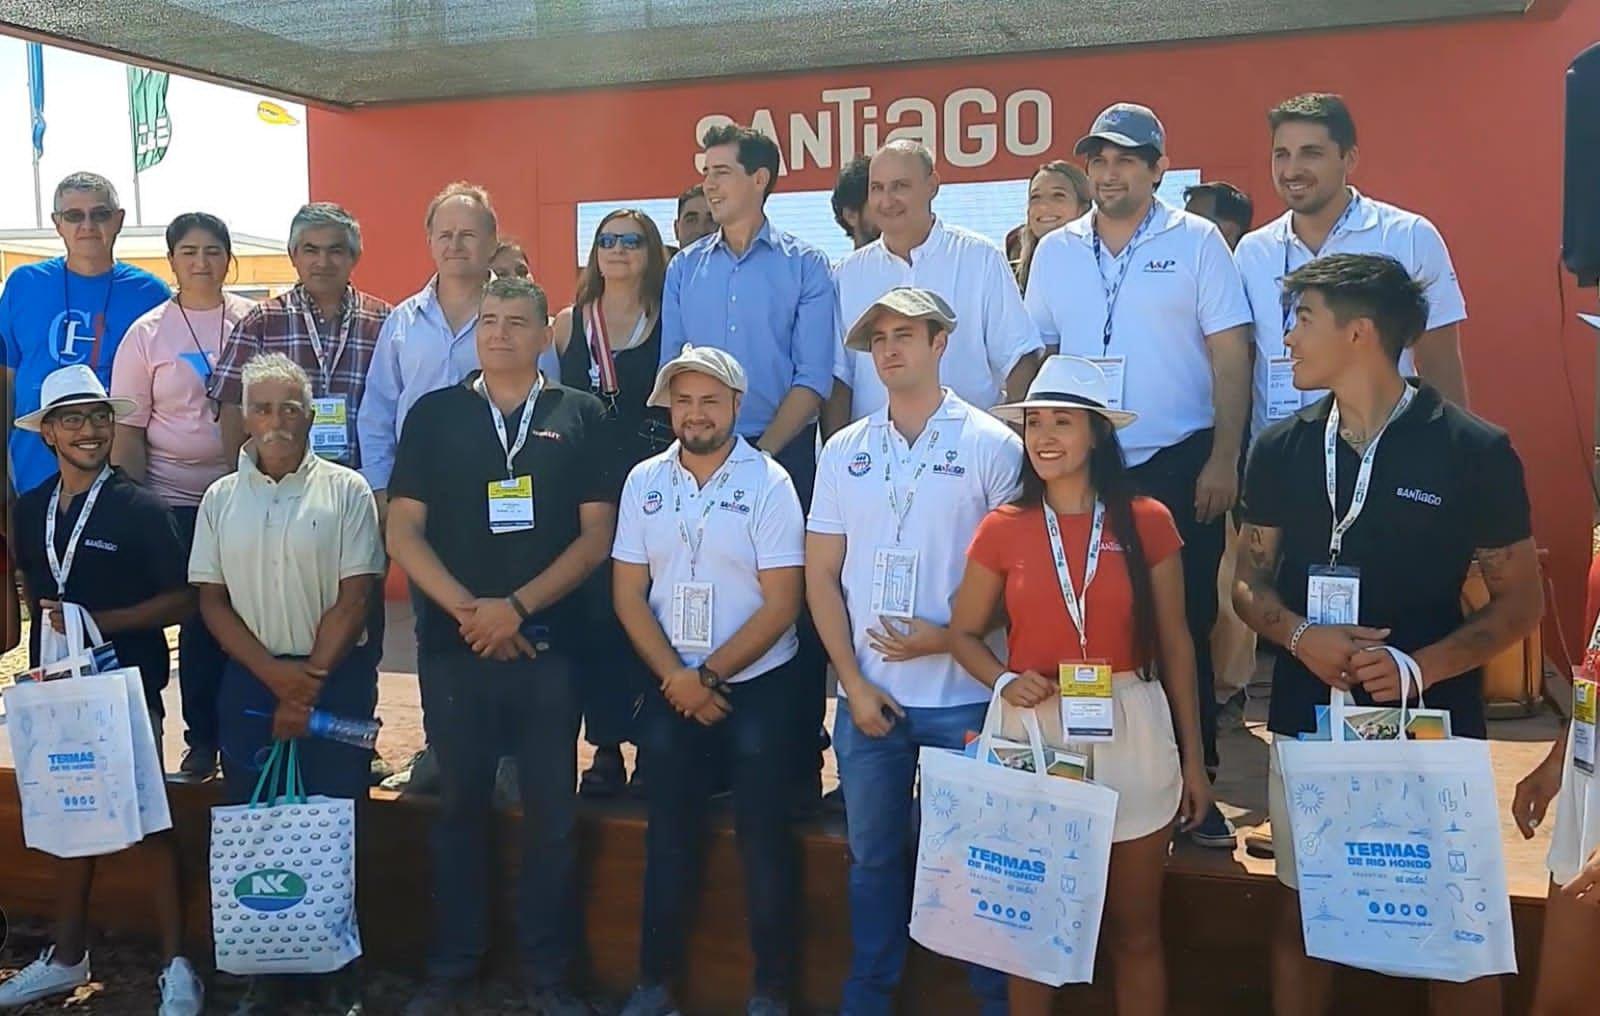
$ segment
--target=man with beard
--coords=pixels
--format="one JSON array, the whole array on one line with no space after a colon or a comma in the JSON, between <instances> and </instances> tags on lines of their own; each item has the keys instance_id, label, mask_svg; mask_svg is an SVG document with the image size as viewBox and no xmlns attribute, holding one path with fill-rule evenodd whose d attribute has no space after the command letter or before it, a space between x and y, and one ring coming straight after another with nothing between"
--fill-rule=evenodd
<instances>
[{"instance_id":1,"label":"man with beard","mask_svg":"<svg viewBox=\"0 0 1600 1016\"><path fill-rule=\"evenodd\" d=\"M1195 647L1206 763L1213 776L1218 765L1210 636L1218 609L1217 574L1225 543L1224 518L1235 502L1239 484L1238 465L1250 401L1249 304L1228 246L1215 224L1165 204L1155 192L1169 165L1164 127L1151 109L1131 103L1116 103L1102 112L1074 150L1085 159L1096 203L1087 214L1044 236L1036 250L1025 299L1047 345L1094 361L1108 379L1115 410L1134 410L1139 418L1120 433L1130 472L1142 492L1163 502L1177 521L1181 537L1187 620ZM1232 850L1235 832L1214 805L1203 823L1188 834L1196 844Z\"/></svg>"},{"instance_id":2,"label":"man with beard","mask_svg":"<svg viewBox=\"0 0 1600 1016\"><path fill-rule=\"evenodd\" d=\"M242 398L247 441L239 453L237 471L216 481L201 500L188 577L199 588L201 615L228 657L218 694L219 739L227 799L235 803L248 802L273 741L306 738L312 708L356 722L373 718L377 699L377 656L356 650L365 635L369 604L385 567L373 494L359 473L318 456L310 449L314 392L306 371L282 353L264 353L249 361L242 370ZM314 737L298 745L305 793L357 801L367 798L371 750ZM358 969L353 963L318 984L337 1012L355 1014L363 1009ZM287 987L284 977L256 977L235 1016L281 1012Z\"/></svg>"},{"instance_id":3,"label":"man with beard","mask_svg":"<svg viewBox=\"0 0 1600 1016\"><path fill-rule=\"evenodd\" d=\"M39 666L40 624L64 631L62 603L86 609L123 664L139 670L158 747L162 728L161 690L168 681L169 659L163 628L183 621L194 609L194 596L183 575L183 545L170 510L154 495L108 466L116 422L134 411L132 400L111 398L89 364L60 368L44 378L39 392L41 407L16 420L19 431L40 436L54 455L57 473L24 494L17 502L12 546L22 575L31 627L30 659ZM0 985L0 1010L67 993L92 979L86 935L90 891L97 863L94 857L54 860L56 898L54 940L37 960ZM190 964L180 954L183 932L177 849L171 830L153 834L136 848L143 853L167 967L161 978L160 1016L199 1016L203 989Z\"/></svg>"},{"instance_id":4,"label":"man with beard","mask_svg":"<svg viewBox=\"0 0 1600 1016\"><path fill-rule=\"evenodd\" d=\"M750 1016L784 1016L794 977L796 888L788 793L797 740L812 729L794 719L792 687L810 678L799 671L796 623L803 601L804 522L793 482L782 466L737 436L735 424L747 385L746 374L732 355L711 347L688 347L661 368L648 404L669 409L677 443L633 468L622 490L614 556L614 607L636 650L659 681L660 689L645 696L638 735L651 767L639 985L623 1011L624 1016L667 1016L677 1011L668 987L682 972L685 938L704 846L704 824L720 752L729 760L755 970Z\"/></svg>"}]
</instances>

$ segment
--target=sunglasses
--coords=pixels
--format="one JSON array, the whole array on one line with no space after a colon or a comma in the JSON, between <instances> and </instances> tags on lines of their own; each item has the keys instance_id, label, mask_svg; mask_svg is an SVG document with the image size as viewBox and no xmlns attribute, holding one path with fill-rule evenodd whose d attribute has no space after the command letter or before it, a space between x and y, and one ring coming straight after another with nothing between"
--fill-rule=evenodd
<instances>
[{"instance_id":1,"label":"sunglasses","mask_svg":"<svg viewBox=\"0 0 1600 1016\"><path fill-rule=\"evenodd\" d=\"M98 428L109 426L113 422L114 414L110 408L98 408L86 412L77 410L66 410L55 413L48 417L49 421L68 431L80 431L88 421Z\"/></svg>"},{"instance_id":2,"label":"sunglasses","mask_svg":"<svg viewBox=\"0 0 1600 1016\"><path fill-rule=\"evenodd\" d=\"M597 243L599 248L608 250L620 245L625 251L637 251L644 247L646 238L642 232L629 232L620 234L604 233L599 236Z\"/></svg>"},{"instance_id":3,"label":"sunglasses","mask_svg":"<svg viewBox=\"0 0 1600 1016\"><path fill-rule=\"evenodd\" d=\"M110 221L116 215L116 210L102 206L98 206L86 212L81 209L70 209L55 213L56 217L65 222L76 225L82 223L87 219L97 225L102 225Z\"/></svg>"}]
</instances>

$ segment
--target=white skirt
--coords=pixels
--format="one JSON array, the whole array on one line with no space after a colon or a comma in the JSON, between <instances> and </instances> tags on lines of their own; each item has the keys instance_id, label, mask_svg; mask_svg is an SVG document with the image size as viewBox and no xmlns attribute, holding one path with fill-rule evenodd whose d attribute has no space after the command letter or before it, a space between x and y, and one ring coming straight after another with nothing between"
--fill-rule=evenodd
<instances>
[{"instance_id":1,"label":"white skirt","mask_svg":"<svg viewBox=\"0 0 1600 1016\"><path fill-rule=\"evenodd\" d=\"M1181 769L1171 713L1163 685L1157 680L1143 681L1135 672L1116 673L1113 680L1114 742L1069 743L1069 750L1088 756L1088 778L1119 792L1112 842L1121 842L1141 838L1171 825L1177 813L1182 791Z\"/></svg>"},{"instance_id":2,"label":"white skirt","mask_svg":"<svg viewBox=\"0 0 1600 1016\"><path fill-rule=\"evenodd\" d=\"M1562 783L1557 799L1556 818L1547 862L1552 878L1559 884L1565 884L1577 875L1590 855L1600 843L1600 776L1591 776L1580 771L1574 766L1570 730L1564 751Z\"/></svg>"}]
</instances>

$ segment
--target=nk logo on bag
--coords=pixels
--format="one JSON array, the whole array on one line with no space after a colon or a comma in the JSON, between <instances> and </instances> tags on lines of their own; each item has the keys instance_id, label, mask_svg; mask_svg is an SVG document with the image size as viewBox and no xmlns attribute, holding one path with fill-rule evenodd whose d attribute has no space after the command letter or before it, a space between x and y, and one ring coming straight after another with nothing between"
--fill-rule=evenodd
<instances>
[{"instance_id":1,"label":"nk logo on bag","mask_svg":"<svg viewBox=\"0 0 1600 1016\"><path fill-rule=\"evenodd\" d=\"M281 869L264 869L245 875L234 884L234 895L240 904L255 911L271 913L286 910L300 903L307 895L307 885L301 877L289 871Z\"/></svg>"}]
</instances>

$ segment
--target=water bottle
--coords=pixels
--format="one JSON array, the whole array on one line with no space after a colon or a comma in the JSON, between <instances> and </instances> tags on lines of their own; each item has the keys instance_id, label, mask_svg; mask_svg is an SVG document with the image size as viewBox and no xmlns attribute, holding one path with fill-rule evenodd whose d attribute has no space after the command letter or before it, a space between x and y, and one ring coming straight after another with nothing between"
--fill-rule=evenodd
<instances>
[{"instance_id":1,"label":"water bottle","mask_svg":"<svg viewBox=\"0 0 1600 1016\"><path fill-rule=\"evenodd\" d=\"M377 719L353 719L339 716L314 708L309 715L308 732L315 737L336 741L366 750L374 750L382 722Z\"/></svg>"}]
</instances>

